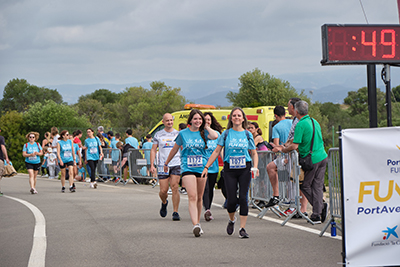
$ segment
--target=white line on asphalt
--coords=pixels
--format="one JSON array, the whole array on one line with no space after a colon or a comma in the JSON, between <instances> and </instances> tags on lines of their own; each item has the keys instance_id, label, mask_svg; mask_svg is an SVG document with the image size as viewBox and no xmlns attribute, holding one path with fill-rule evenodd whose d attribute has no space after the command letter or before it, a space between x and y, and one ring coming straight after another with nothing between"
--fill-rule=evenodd
<instances>
[{"instance_id":1,"label":"white line on asphalt","mask_svg":"<svg viewBox=\"0 0 400 267\"><path fill-rule=\"evenodd\" d=\"M46 232L46 227L45 218L41 211L37 207L30 203L24 200L4 195L4 197L17 201L29 208L34 215L35 219L35 227L34 232L33 243L31 252L28 264L28 267L45 267L45 259L47 243Z\"/></svg>"},{"instance_id":2,"label":"white line on asphalt","mask_svg":"<svg viewBox=\"0 0 400 267\"><path fill-rule=\"evenodd\" d=\"M296 229L308 232L319 235L321 230L313 229L299 225L288 222L285 225ZM264 216L262 219L268 221L280 224L284 221L282 220L276 219ZM328 233L324 233L323 236L339 240L342 240L341 236L337 236L333 237L329 234ZM257 214L256 214L249 212L248 215L257 218ZM217 204L213 203L212 205L222 208L222 205Z\"/></svg>"},{"instance_id":3,"label":"white line on asphalt","mask_svg":"<svg viewBox=\"0 0 400 267\"><path fill-rule=\"evenodd\" d=\"M307 227L288 222L284 225L296 229L300 230L319 235L320 234L320 230L314 229ZM284 221L282 220L276 219L264 216L262 219L268 221L280 224ZM333 239L342 240L341 236L332 236L328 233L324 233L323 235L324 237L328 237ZM117 188L122 189L128 187L116 187L115 185L107 184L103 184L100 186L103 186L113 188ZM250 212L248 214L253 217L257 218L257 214ZM212 203L212 205L218 207L223 208L221 204ZM138 188L134 189L143 192L149 192Z\"/></svg>"}]
</instances>

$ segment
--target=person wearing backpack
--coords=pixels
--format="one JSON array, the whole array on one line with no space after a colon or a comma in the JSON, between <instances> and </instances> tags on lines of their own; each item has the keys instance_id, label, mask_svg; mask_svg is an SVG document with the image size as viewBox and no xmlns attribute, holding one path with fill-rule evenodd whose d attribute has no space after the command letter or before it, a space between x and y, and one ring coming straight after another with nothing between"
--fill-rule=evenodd
<instances>
[{"instance_id":1,"label":"person wearing backpack","mask_svg":"<svg viewBox=\"0 0 400 267\"><path fill-rule=\"evenodd\" d=\"M41 166L41 162L40 158L43 154L42 148L40 144L36 142L39 137L39 133L35 132L29 132L26 136L28 143L24 144L23 149L23 157L25 157L25 164L28 171L29 177L29 183L31 188L30 191L31 194L36 194L38 193L36 189L37 175L39 170Z\"/></svg>"},{"instance_id":2,"label":"person wearing backpack","mask_svg":"<svg viewBox=\"0 0 400 267\"><path fill-rule=\"evenodd\" d=\"M89 165L90 171L90 179L91 177L90 187L95 189L97 188L97 184L95 180L96 175L96 171L97 165L99 160L102 160L103 156L103 153L100 141L98 137L94 135L94 133L93 129L89 128L87 130L87 138L85 141L84 146L86 149L86 155L85 164Z\"/></svg>"},{"instance_id":3,"label":"person wearing backpack","mask_svg":"<svg viewBox=\"0 0 400 267\"><path fill-rule=\"evenodd\" d=\"M229 215L229 219L227 227L227 234L231 236L234 232L236 205L239 204L240 208L240 221L239 238L248 238L249 236L245 229L248 213L248 192L251 179L251 171L255 171L255 176L259 176L258 165L258 156L253 137L246 129L248 124L246 116L242 108L236 107L230 113L226 131L223 132L219 138L217 147L210 157L203 170L201 177L206 177L208 174L208 170L221 152L224 146L224 179L227 195L227 210ZM239 186L239 200L237 197L238 184Z\"/></svg>"}]
</instances>

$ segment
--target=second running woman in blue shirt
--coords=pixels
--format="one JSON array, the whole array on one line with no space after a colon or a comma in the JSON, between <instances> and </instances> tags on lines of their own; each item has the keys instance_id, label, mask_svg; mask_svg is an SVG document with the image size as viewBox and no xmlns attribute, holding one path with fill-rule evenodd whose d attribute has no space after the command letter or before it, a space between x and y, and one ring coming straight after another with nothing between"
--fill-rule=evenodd
<instances>
[{"instance_id":1,"label":"second running woman in blue shirt","mask_svg":"<svg viewBox=\"0 0 400 267\"><path fill-rule=\"evenodd\" d=\"M175 144L165 162L164 171L168 173L168 164L172 159L182 145L182 149L180 153L181 159L181 166L182 178L187 191L189 204L189 212L193 226L193 234L197 237L204 233L200 225L200 220L202 208L202 200L207 178L201 178L201 174L207 161L206 150L207 140L213 140L218 138L217 132L213 130L205 123L205 119L203 114L200 110L193 109L190 113L188 119L188 128L181 131L179 133L175 140Z\"/></svg>"},{"instance_id":2,"label":"second running woman in blue shirt","mask_svg":"<svg viewBox=\"0 0 400 267\"><path fill-rule=\"evenodd\" d=\"M227 194L227 210L229 214L229 220L227 228L227 234L231 236L234 232L236 206L239 202L240 208L240 221L239 238L248 238L249 236L245 229L248 213L248 192L251 179L251 170L257 176L259 175L258 166L258 156L254 142L253 136L246 129L248 124L246 116L243 110L237 107L231 111L226 131L222 133L218 140L217 148L213 152L203 170L202 177L206 176L211 165L217 158L224 146L224 181ZM237 197L238 184L239 186L239 200Z\"/></svg>"}]
</instances>

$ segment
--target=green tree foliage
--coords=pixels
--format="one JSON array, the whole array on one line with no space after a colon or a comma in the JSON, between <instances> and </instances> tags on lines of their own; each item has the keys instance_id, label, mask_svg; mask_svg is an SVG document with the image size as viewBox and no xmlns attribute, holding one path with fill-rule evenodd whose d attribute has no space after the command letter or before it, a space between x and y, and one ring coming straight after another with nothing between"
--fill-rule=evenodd
<instances>
[{"instance_id":1,"label":"green tree foliage","mask_svg":"<svg viewBox=\"0 0 400 267\"><path fill-rule=\"evenodd\" d=\"M368 91L367 87L363 87L356 91L352 91L348 92L348 96L344 100L345 104L349 105L349 112L350 116L355 116L360 115L365 116L369 119L368 100ZM377 90L377 100L378 118L378 122L386 118L385 93L378 89ZM365 127L368 127L368 123Z\"/></svg>"},{"instance_id":2,"label":"green tree foliage","mask_svg":"<svg viewBox=\"0 0 400 267\"><path fill-rule=\"evenodd\" d=\"M62 104L62 97L57 90L54 90L29 84L26 80L22 79L13 79L5 86L3 94L3 98L0 102L1 110L4 111L8 111L15 110L19 112L26 111L32 105L37 102L43 103L47 100L51 100L58 104Z\"/></svg>"},{"instance_id":3,"label":"green tree foliage","mask_svg":"<svg viewBox=\"0 0 400 267\"><path fill-rule=\"evenodd\" d=\"M180 94L181 89L168 86L163 82L155 81L150 84L151 89L146 89L142 87L133 87L127 88L121 93L120 100L114 103L110 103L106 105L107 118L110 120L113 127L129 127L136 130L134 134L135 136L140 137L153 127L162 117L163 114L167 112L172 112L183 109L184 106L187 100Z\"/></svg>"},{"instance_id":4,"label":"green tree foliage","mask_svg":"<svg viewBox=\"0 0 400 267\"><path fill-rule=\"evenodd\" d=\"M399 102L400 102L400 85L399 85L396 87L392 88L392 101Z\"/></svg>"},{"instance_id":5,"label":"green tree foliage","mask_svg":"<svg viewBox=\"0 0 400 267\"><path fill-rule=\"evenodd\" d=\"M58 104L51 100L47 100L43 103L37 102L24 114L24 120L26 123L28 131L37 131L43 136L46 131L50 131L51 127L55 126L59 128L59 130L74 128L85 129L91 126L86 116L79 116L78 112L72 107L64 104Z\"/></svg>"},{"instance_id":6,"label":"green tree foliage","mask_svg":"<svg viewBox=\"0 0 400 267\"><path fill-rule=\"evenodd\" d=\"M287 106L288 100L292 97L298 97L309 102L307 97L302 93L299 95L295 89L291 86L289 82L276 78L267 73L264 73L257 68L252 71L244 74L239 78L239 93L229 92L226 97L234 106L245 107L270 106L282 105Z\"/></svg>"},{"instance_id":7,"label":"green tree foliage","mask_svg":"<svg viewBox=\"0 0 400 267\"><path fill-rule=\"evenodd\" d=\"M11 111L5 113L0 119L1 131L0 135L4 136L8 155L10 160L12 161L14 167L17 171L25 169L24 160L25 160L22 154L23 145L28 141L24 136L28 133L26 127L22 114L15 111Z\"/></svg>"},{"instance_id":8,"label":"green tree foliage","mask_svg":"<svg viewBox=\"0 0 400 267\"><path fill-rule=\"evenodd\" d=\"M100 102L103 106L109 103L114 103L118 101L120 97L120 95L107 89L99 89L90 94L84 95L79 97L78 103L83 103L90 99L96 100Z\"/></svg>"},{"instance_id":9,"label":"green tree foliage","mask_svg":"<svg viewBox=\"0 0 400 267\"><path fill-rule=\"evenodd\" d=\"M89 98L85 100L80 100L75 106L79 115L82 116L86 116L88 119L91 125L95 126L98 125L103 125L104 124L105 112L106 110L102 103L95 99Z\"/></svg>"}]
</instances>

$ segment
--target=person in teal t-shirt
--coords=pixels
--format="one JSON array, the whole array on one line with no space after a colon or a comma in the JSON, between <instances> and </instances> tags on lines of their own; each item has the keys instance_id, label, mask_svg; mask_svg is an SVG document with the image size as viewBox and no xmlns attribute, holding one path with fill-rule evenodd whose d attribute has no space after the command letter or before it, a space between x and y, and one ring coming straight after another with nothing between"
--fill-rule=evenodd
<instances>
[{"instance_id":1,"label":"person in teal t-shirt","mask_svg":"<svg viewBox=\"0 0 400 267\"><path fill-rule=\"evenodd\" d=\"M85 163L89 165L90 171L90 179L91 177L90 187L95 189L97 188L97 184L95 180L96 175L96 171L98 160L103 158L103 154L100 139L96 136L94 136L94 132L93 129L89 128L87 130L87 139L85 140L86 154L86 161Z\"/></svg>"},{"instance_id":2,"label":"person in teal t-shirt","mask_svg":"<svg viewBox=\"0 0 400 267\"><path fill-rule=\"evenodd\" d=\"M227 229L227 234L231 236L234 232L234 227L236 220L235 214L238 202L240 206L240 221L239 238L248 238L249 236L245 230L248 214L248 192L251 179L251 171L254 171L256 176L259 176L258 165L258 156L252 134L246 130L248 123L245 113L241 108L236 107L230 113L226 131L224 131L218 139L218 145L210 157L203 170L202 177L207 176L210 167L220 154L224 146L224 180L227 196L227 208L229 219ZM239 198L236 196L239 188ZM251 156L249 153L251 150Z\"/></svg>"},{"instance_id":3,"label":"person in teal t-shirt","mask_svg":"<svg viewBox=\"0 0 400 267\"><path fill-rule=\"evenodd\" d=\"M57 144L57 156L59 161L59 165L61 170L61 175L62 193L66 192L65 191L65 183L66 169L67 167L70 175L69 181L70 187L69 189L71 193L76 191L73 185L74 181L74 166L76 166L75 157L75 151L74 146L72 141L69 137L69 134L67 130L63 130L60 134L59 140Z\"/></svg>"},{"instance_id":4,"label":"person in teal t-shirt","mask_svg":"<svg viewBox=\"0 0 400 267\"><path fill-rule=\"evenodd\" d=\"M146 168L147 176L150 176L150 167L151 169L150 161L150 157L151 149L153 145L152 138L151 134L147 134L149 135L146 135L146 141L143 145L142 147L147 164Z\"/></svg>"},{"instance_id":5,"label":"person in teal t-shirt","mask_svg":"<svg viewBox=\"0 0 400 267\"><path fill-rule=\"evenodd\" d=\"M204 193L203 196L203 203L205 210L204 217L207 222L213 219L211 211L211 207L214 194L214 190L215 184L218 176L219 170L219 165L217 159L210 167L208 171L208 175ZM222 132L222 127L219 123L214 116L212 112L206 112L204 113L206 124L208 125L214 130L216 131L219 137ZM207 161L217 146L218 139L213 140L208 140L207 143L206 155Z\"/></svg>"},{"instance_id":6,"label":"person in teal t-shirt","mask_svg":"<svg viewBox=\"0 0 400 267\"><path fill-rule=\"evenodd\" d=\"M193 234L198 238L203 232L200 225L200 220L202 208L202 199L204 192L205 185L207 180L201 177L202 171L207 160L205 152L207 140L215 140L219 135L205 123L205 119L203 114L200 110L192 109L188 118L188 123L189 127L179 132L174 145L170 152L164 165L164 172L168 174L168 164L182 146L182 149L180 153L181 159L181 164L182 178L187 191L189 203L189 212L193 226Z\"/></svg>"},{"instance_id":7,"label":"person in teal t-shirt","mask_svg":"<svg viewBox=\"0 0 400 267\"><path fill-rule=\"evenodd\" d=\"M43 154L42 148L39 143L35 142L39 137L39 133L35 132L31 132L26 135L26 137L29 142L23 145L23 157L25 157L25 164L29 174L29 181L31 189L30 190L31 194L37 194L36 186L37 178L37 174L40 168L41 164L40 156L44 155Z\"/></svg>"}]
</instances>

